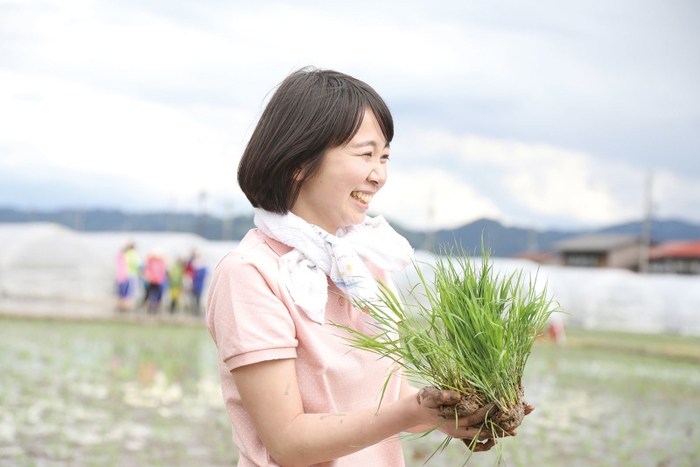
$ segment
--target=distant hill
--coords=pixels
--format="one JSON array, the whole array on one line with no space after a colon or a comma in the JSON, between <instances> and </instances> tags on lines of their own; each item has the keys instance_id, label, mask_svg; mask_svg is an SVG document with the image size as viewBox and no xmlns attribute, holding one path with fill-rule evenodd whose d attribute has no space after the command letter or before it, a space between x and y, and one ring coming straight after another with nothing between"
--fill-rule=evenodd
<instances>
[{"instance_id":1,"label":"distant hill","mask_svg":"<svg viewBox=\"0 0 700 467\"><path fill-rule=\"evenodd\" d=\"M453 230L441 230L436 233L433 245L425 245L425 249L435 249L436 245L445 246L454 245L455 241L466 249L479 252L482 236L486 246L490 248L494 256L510 257L525 251L535 251L542 252L551 250L554 242L581 234L583 231L562 232L558 231L539 231L531 229L504 226L497 221L486 219L481 219Z\"/></svg>"},{"instance_id":2,"label":"distant hill","mask_svg":"<svg viewBox=\"0 0 700 467\"><path fill-rule=\"evenodd\" d=\"M633 222L611 226L599 229L563 231L557 230L540 230L511 227L506 227L496 221L485 219L481 219L453 230L443 230L436 232L433 245L454 245L456 240L466 249L474 250L480 248L482 235L485 243L489 246L494 256L509 257L525 252L550 252L555 250L555 243L562 240L589 233L621 233L639 235L642 229L641 222ZM652 220L651 231L652 242L659 243L671 240L683 240L700 239L700 225L678 220ZM428 249L433 249L426 245Z\"/></svg>"},{"instance_id":3,"label":"distant hill","mask_svg":"<svg viewBox=\"0 0 700 467\"><path fill-rule=\"evenodd\" d=\"M700 226L683 221L677 220L666 220L662 221L653 221L651 227L651 236L657 242L675 239L680 240L685 240L700 239ZM633 222L609 227L600 230L600 232L613 233L638 234L640 231L640 222Z\"/></svg>"},{"instance_id":4,"label":"distant hill","mask_svg":"<svg viewBox=\"0 0 700 467\"><path fill-rule=\"evenodd\" d=\"M117 210L93 210L19 211L14 209L0 208L0 223L9 222L53 222L61 224L79 231L144 231L163 232L167 231L196 233L208 239L221 240L240 240L250 228L254 227L252 216L242 216L236 217L227 222L218 217L208 216L201 216L191 213L166 213L162 212L148 213L127 213Z\"/></svg>"},{"instance_id":5,"label":"distant hill","mask_svg":"<svg viewBox=\"0 0 700 467\"><path fill-rule=\"evenodd\" d=\"M227 221L215 216L201 216L191 213L127 213L116 210L91 210L23 211L7 208L0 208L0 223L13 222L55 222L80 231L155 231L192 232L213 240L240 240L253 225L252 215L239 216ZM641 222L634 222L610 226L602 229L566 231L552 230L539 230L515 227L507 227L494 220L481 219L452 230L441 230L432 234L408 229L394 222L390 223L397 231L406 237L414 248L434 250L442 246L461 244L465 249L473 251L480 247L482 235L494 256L508 257L527 251L552 252L554 242L591 232L639 234L641 230ZM658 243L670 240L681 240L700 239L700 225L680 220L653 220L651 228L653 241Z\"/></svg>"}]
</instances>

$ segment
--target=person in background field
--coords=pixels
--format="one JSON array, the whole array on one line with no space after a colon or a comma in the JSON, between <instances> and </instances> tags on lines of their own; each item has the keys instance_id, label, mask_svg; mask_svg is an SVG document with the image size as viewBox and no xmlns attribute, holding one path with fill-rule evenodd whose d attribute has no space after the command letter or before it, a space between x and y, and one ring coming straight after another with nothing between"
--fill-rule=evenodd
<instances>
[{"instance_id":1,"label":"person in background field","mask_svg":"<svg viewBox=\"0 0 700 467\"><path fill-rule=\"evenodd\" d=\"M566 345L566 336L563 318L561 317L561 313L553 313L550 317L547 326L547 332L551 341L559 345Z\"/></svg>"},{"instance_id":2,"label":"person in background field","mask_svg":"<svg viewBox=\"0 0 700 467\"><path fill-rule=\"evenodd\" d=\"M128 267L125 253L130 245L127 245L124 249L117 254L116 261L116 271L117 299L117 310L122 312L128 310L130 307L129 299L131 294L130 285L130 278L128 272Z\"/></svg>"},{"instance_id":3,"label":"person in background field","mask_svg":"<svg viewBox=\"0 0 700 467\"><path fill-rule=\"evenodd\" d=\"M166 263L163 255L159 250L155 249L150 251L145 263L144 272L144 277L147 284L147 289L146 300L148 300L148 312L153 314L158 313L162 299L163 289L166 279Z\"/></svg>"},{"instance_id":4,"label":"person in background field","mask_svg":"<svg viewBox=\"0 0 700 467\"><path fill-rule=\"evenodd\" d=\"M132 303L138 289L139 289L141 281L141 271L143 266L141 258L136 249L136 246L134 242L130 242L127 249L125 251L130 287L130 299L129 308L133 307Z\"/></svg>"},{"instance_id":5,"label":"person in background field","mask_svg":"<svg viewBox=\"0 0 700 467\"><path fill-rule=\"evenodd\" d=\"M133 305L133 298L139 285L139 273L141 265L140 257L136 251L135 246L133 242L128 242L125 246L123 250L118 253L116 260L116 275L118 291L118 300L117 309L120 311L127 311L131 309Z\"/></svg>"},{"instance_id":6,"label":"person in background field","mask_svg":"<svg viewBox=\"0 0 700 467\"><path fill-rule=\"evenodd\" d=\"M206 265L202 262L198 253L196 250L192 250L190 258L187 263L185 271L189 278L191 295L191 310L193 315L199 316L201 312L201 297L203 290L207 273Z\"/></svg>"},{"instance_id":7,"label":"person in background field","mask_svg":"<svg viewBox=\"0 0 700 467\"><path fill-rule=\"evenodd\" d=\"M357 300L372 300L378 293L376 278L390 284L390 272L401 270L413 261L412 247L380 216L373 218L366 216L370 202L386 182L390 147L394 132L392 117L383 99L367 84L345 74L329 70L303 69L291 74L280 84L262 114L241 159L238 170L238 183L255 209L255 228L216 266L209 290L206 313L207 327L217 347L223 396L240 454L238 467L265 466L383 467L405 466L399 434L437 429L457 439L482 439L475 450L488 450L501 434L480 428L487 411L482 410L457 422L439 417L437 407L456 404L460 396L453 391L428 387L421 389L413 388L391 360L347 346L348 332L331 324L340 324L368 333L374 329L371 317L352 305Z\"/></svg>"},{"instance_id":8,"label":"person in background field","mask_svg":"<svg viewBox=\"0 0 700 467\"><path fill-rule=\"evenodd\" d=\"M170 299L170 313L174 314L177 308L178 304L183 288L183 279L185 267L184 262L180 257L167 269L167 275Z\"/></svg>"}]
</instances>

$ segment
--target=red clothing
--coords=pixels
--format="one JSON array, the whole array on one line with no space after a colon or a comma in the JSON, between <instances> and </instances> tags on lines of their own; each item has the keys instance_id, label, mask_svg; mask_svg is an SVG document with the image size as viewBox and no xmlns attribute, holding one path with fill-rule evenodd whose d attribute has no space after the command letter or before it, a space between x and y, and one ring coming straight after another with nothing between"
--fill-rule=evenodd
<instances>
[{"instance_id":1,"label":"red clothing","mask_svg":"<svg viewBox=\"0 0 700 467\"><path fill-rule=\"evenodd\" d=\"M163 258L159 257L154 257L152 256L147 259L144 273L146 281L152 284L163 284L166 279L166 264Z\"/></svg>"}]
</instances>

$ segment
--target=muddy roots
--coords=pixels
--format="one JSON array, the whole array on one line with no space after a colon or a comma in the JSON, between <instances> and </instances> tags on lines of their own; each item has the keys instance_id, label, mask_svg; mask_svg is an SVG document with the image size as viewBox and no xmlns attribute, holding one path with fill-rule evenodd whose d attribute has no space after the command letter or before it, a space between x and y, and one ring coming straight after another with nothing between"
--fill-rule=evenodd
<instances>
[{"instance_id":1,"label":"muddy roots","mask_svg":"<svg viewBox=\"0 0 700 467\"><path fill-rule=\"evenodd\" d=\"M525 415L524 389L521 385L518 390L518 401L513 407L507 408L497 401L496 404L497 409L492 410L486 418L487 425L492 422L502 430L509 431L518 427L521 423ZM454 418L456 410L458 417L468 417L492 401L486 401L484 397L476 393L462 394L460 402L454 406L442 406L440 409L440 415L448 419Z\"/></svg>"}]
</instances>

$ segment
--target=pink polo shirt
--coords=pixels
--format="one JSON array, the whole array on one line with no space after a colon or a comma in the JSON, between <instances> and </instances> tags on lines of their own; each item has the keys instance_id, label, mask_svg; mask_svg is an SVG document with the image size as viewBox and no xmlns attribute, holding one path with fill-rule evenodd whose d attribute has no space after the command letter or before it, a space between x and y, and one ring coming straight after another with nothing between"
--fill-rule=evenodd
<instances>
[{"instance_id":1,"label":"pink polo shirt","mask_svg":"<svg viewBox=\"0 0 700 467\"><path fill-rule=\"evenodd\" d=\"M223 398L233 427L233 439L240 452L238 467L265 466L279 466L270 456L256 432L252 422L242 403L230 371L238 367L274 359L294 358L305 413L328 413L345 412L378 406L385 382L392 369L392 362L370 353L351 348L343 338L348 333L328 323L337 323L368 332L369 316L350 305L341 295L341 291L328 279L329 294L323 326L309 319L303 310L295 305L287 290L280 282L278 260L292 248L271 239L255 228L247 234L238 247L225 256L215 269L209 291L207 310L207 327L217 346ZM317 465L326 467L404 467L401 442L395 437L333 461ZM392 377L384 395L384 403L398 400L401 382L399 377ZM388 283L389 276L368 263L373 275Z\"/></svg>"}]
</instances>

